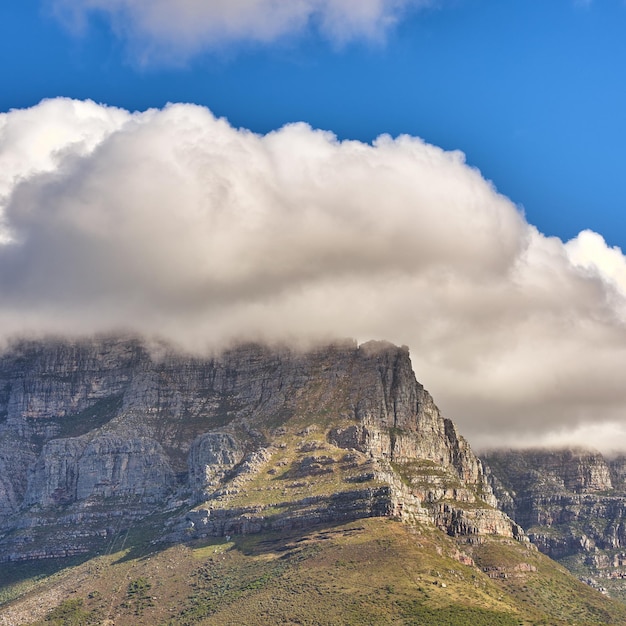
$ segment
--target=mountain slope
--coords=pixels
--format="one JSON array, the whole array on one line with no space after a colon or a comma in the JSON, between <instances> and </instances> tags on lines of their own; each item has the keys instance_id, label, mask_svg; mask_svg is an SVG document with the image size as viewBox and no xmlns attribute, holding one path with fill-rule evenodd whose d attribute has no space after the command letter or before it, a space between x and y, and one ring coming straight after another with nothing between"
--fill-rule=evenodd
<instances>
[{"instance_id":1,"label":"mountain slope","mask_svg":"<svg viewBox=\"0 0 626 626\"><path fill-rule=\"evenodd\" d=\"M113 624L117 626L154 625L259 625L272 624L359 625L363 624L508 626L527 625L623 624L626 620L626 608L573 578L567 572L526 543L494 537L470 546L430 526L410 525L387 518L370 518L344 524L311 527L305 530L208 539L156 549L149 545L108 553L33 584L23 579L20 597L0 608L0 623L19 624ZM13 566L25 569L27 562Z\"/></svg>"},{"instance_id":2,"label":"mountain slope","mask_svg":"<svg viewBox=\"0 0 626 626\"><path fill-rule=\"evenodd\" d=\"M194 357L132 339L108 338L78 342L56 341L19 343L0 357L0 552L2 589L0 623L19 624L44 619L49 623L157 624L351 623L450 624L626 623L626 609L578 582L533 547L520 527L498 508L481 462L414 377L407 349L384 343L341 343L305 352L252 345L239 346L212 358Z\"/></svg>"},{"instance_id":3,"label":"mountain slope","mask_svg":"<svg viewBox=\"0 0 626 626\"><path fill-rule=\"evenodd\" d=\"M113 339L88 342L59 342L20 344L0 359L0 416L0 462L2 466L0 561L85 554L105 544L118 527L124 527L157 511L170 511L169 540L187 539L197 536L255 532L382 515L432 522L452 534L496 533L524 538L520 528L498 510L479 461L448 419L441 417L429 394L415 381L407 349L380 343L335 345L304 353L252 345L238 347L210 360L164 351L156 356L138 341Z\"/></svg>"}]
</instances>

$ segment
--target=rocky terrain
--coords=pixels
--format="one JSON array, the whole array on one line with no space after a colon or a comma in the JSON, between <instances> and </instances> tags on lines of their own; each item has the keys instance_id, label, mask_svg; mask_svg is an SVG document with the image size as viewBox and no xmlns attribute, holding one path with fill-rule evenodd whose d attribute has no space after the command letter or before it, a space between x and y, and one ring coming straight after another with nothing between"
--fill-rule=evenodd
<instances>
[{"instance_id":1,"label":"rocky terrain","mask_svg":"<svg viewBox=\"0 0 626 626\"><path fill-rule=\"evenodd\" d=\"M0 355L0 624L255 624L278 623L353 624L626 624L626 608L581 583L536 550L520 526L498 507L493 488L508 513L526 521L494 464L490 474L415 377L407 349L380 342L334 344L303 352L286 348L241 345L209 358L181 354L164 345L111 336L84 341L19 342ZM566 484L598 489L608 478L598 469Z\"/></svg>"},{"instance_id":2,"label":"rocky terrain","mask_svg":"<svg viewBox=\"0 0 626 626\"><path fill-rule=\"evenodd\" d=\"M452 535L497 534L525 539L522 530L495 507L496 502L483 473L482 465L450 421L442 417L429 394L415 380L407 349L381 343L333 345L305 353L252 345L237 347L212 360L178 354L162 346L150 349L137 340L110 338L84 342L19 343L0 358L0 562L70 555L95 550L116 534L151 515L168 513L163 538L173 541L199 536L257 532L372 516L391 516L430 522Z\"/></svg>"},{"instance_id":3,"label":"rocky terrain","mask_svg":"<svg viewBox=\"0 0 626 626\"><path fill-rule=\"evenodd\" d=\"M586 581L599 588L609 590L612 595L626 599L626 461L625 457L605 458L599 453L581 449L554 450L532 449L522 450L491 451L481 455L488 465L488 474L501 508L526 530L531 540L542 552L560 561Z\"/></svg>"}]
</instances>

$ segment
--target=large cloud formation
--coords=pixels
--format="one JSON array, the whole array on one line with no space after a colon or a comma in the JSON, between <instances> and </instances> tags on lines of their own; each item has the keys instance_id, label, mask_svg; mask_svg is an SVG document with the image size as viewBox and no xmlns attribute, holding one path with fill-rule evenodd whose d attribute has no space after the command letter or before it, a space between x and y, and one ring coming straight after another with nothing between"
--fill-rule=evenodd
<instances>
[{"instance_id":1,"label":"large cloud formation","mask_svg":"<svg viewBox=\"0 0 626 626\"><path fill-rule=\"evenodd\" d=\"M0 338L36 334L84 334L122 330L164 336L190 350L210 350L241 340L310 342L342 337L379 338L409 345L416 374L474 445L581 443L626 450L626 392L621 369L626 360L626 260L618 248L609 248L600 235L586 230L569 243L543 236L457 152L448 152L412 137L379 137L372 145L338 140L331 134L297 123L263 136L234 128L202 107L180 104L136 114L87 102L58 99L0 115Z\"/></svg>"},{"instance_id":2,"label":"large cloud formation","mask_svg":"<svg viewBox=\"0 0 626 626\"><path fill-rule=\"evenodd\" d=\"M131 43L143 58L185 58L204 49L239 41L271 42L283 37L303 32L307 27L316 29L331 41L342 43L358 38L380 39L407 9L433 5L433 0L216 0L209 1L203 0L48 0L57 15L71 26L80 28L91 14L101 14L111 20L117 32Z\"/></svg>"}]
</instances>

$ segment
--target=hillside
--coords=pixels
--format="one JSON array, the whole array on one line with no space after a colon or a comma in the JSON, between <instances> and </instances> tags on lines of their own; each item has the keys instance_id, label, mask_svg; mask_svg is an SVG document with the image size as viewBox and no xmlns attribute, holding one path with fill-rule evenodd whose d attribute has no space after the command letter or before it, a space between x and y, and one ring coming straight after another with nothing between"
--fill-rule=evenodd
<instances>
[{"instance_id":1,"label":"hillside","mask_svg":"<svg viewBox=\"0 0 626 626\"><path fill-rule=\"evenodd\" d=\"M343 524L318 526L299 531L213 538L155 549L147 545L111 552L66 569L39 583L21 581L21 599L4 605L0 618L3 623L153 625L260 625L271 624L355 625L367 624L507 626L519 625L624 624L626 609L571 577L565 570L525 543L493 537L477 544L460 543L430 526L411 526L388 518L371 518ZM17 564L15 570L29 577L28 564Z\"/></svg>"},{"instance_id":2,"label":"hillside","mask_svg":"<svg viewBox=\"0 0 626 626\"><path fill-rule=\"evenodd\" d=\"M165 624L343 623L452 624L625 623L626 609L576 580L532 547L521 528L499 509L480 460L414 377L407 349L384 343L342 343L305 352L246 344L207 359L179 354L163 346L150 349L137 339L108 338L82 342L49 341L16 344L0 358L0 559L3 563L0 623L18 624L47 619L46 623Z\"/></svg>"}]
</instances>

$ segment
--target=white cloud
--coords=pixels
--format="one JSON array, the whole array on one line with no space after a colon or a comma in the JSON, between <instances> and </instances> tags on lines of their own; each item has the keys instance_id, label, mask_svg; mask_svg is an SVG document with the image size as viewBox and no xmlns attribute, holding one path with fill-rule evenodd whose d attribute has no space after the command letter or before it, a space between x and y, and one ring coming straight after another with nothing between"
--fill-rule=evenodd
<instances>
[{"instance_id":1,"label":"white cloud","mask_svg":"<svg viewBox=\"0 0 626 626\"><path fill-rule=\"evenodd\" d=\"M618 422L590 422L581 424L562 426L550 431L528 432L520 433L518 437L507 442L507 447L521 449L542 447L562 449L564 441L571 447L602 451L606 456L622 455L624 451L624 442L626 438L626 424ZM500 433L494 432L483 437L481 442L483 450L497 449L503 446Z\"/></svg>"},{"instance_id":2,"label":"white cloud","mask_svg":"<svg viewBox=\"0 0 626 626\"><path fill-rule=\"evenodd\" d=\"M409 9L430 6L434 0L214 0L202 0L49 0L56 14L66 23L75 28L80 28L92 14L98 13L110 19L118 34L127 39L137 53L144 59L184 59L205 49L241 41L272 42L283 37L300 33L307 28L314 28L333 41L341 43L359 38L378 39Z\"/></svg>"},{"instance_id":3,"label":"white cloud","mask_svg":"<svg viewBox=\"0 0 626 626\"><path fill-rule=\"evenodd\" d=\"M53 99L31 109L0 115L0 184L6 240L0 247L0 332L5 339L13 334L88 333L124 329L165 336L191 349L208 349L243 339L316 341L333 337L382 338L410 346L416 373L445 411L477 445L488 444L494 436L507 445L523 440L579 442L580 433L626 426L626 396L621 373L626 357L625 259L618 248L609 248L599 235L586 231L567 244L542 235L457 152L447 152L413 137L380 137L373 145L338 140L331 134L296 123L264 136L237 129L198 106L180 105L134 114L89 103Z\"/></svg>"},{"instance_id":4,"label":"white cloud","mask_svg":"<svg viewBox=\"0 0 626 626\"><path fill-rule=\"evenodd\" d=\"M3 147L0 157L0 215L12 191L19 182L36 174L58 170L65 155L72 156L80 156L88 154L108 135L129 118L128 113L119 109L101 107L90 101L75 101L63 99L43 101L38 107L22 110L15 110L8 114L0 114L0 143ZM0 231L0 239L7 236Z\"/></svg>"},{"instance_id":5,"label":"white cloud","mask_svg":"<svg viewBox=\"0 0 626 626\"><path fill-rule=\"evenodd\" d=\"M626 259L619 247L609 248L601 235L589 230L585 230L566 244L566 251L571 262L575 265L586 270L605 281L607 285L619 291L620 297L626 297Z\"/></svg>"}]
</instances>

